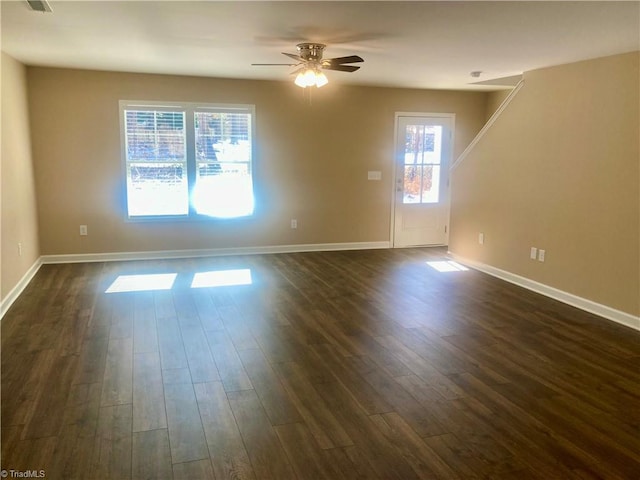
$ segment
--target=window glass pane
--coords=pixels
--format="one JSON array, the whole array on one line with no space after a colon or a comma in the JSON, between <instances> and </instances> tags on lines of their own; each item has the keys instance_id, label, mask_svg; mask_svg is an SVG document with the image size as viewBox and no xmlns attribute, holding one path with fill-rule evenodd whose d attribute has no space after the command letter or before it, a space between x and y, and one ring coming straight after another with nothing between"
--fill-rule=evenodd
<instances>
[{"instance_id":1,"label":"window glass pane","mask_svg":"<svg viewBox=\"0 0 640 480\"><path fill-rule=\"evenodd\" d=\"M188 191L185 128L185 113L177 111L125 110L125 131L127 174L127 203L129 217L142 216L188 215Z\"/></svg>"},{"instance_id":2,"label":"window glass pane","mask_svg":"<svg viewBox=\"0 0 640 480\"><path fill-rule=\"evenodd\" d=\"M420 203L421 199L421 184L422 176L421 174L422 166L405 166L404 169L403 196L403 203Z\"/></svg>"},{"instance_id":3,"label":"window glass pane","mask_svg":"<svg viewBox=\"0 0 640 480\"><path fill-rule=\"evenodd\" d=\"M198 161L241 162L251 162L251 144L250 131L251 115L246 113L203 112L195 112L196 154Z\"/></svg>"},{"instance_id":4,"label":"window glass pane","mask_svg":"<svg viewBox=\"0 0 640 480\"><path fill-rule=\"evenodd\" d=\"M195 112L195 130L197 166L196 181L193 195L194 207L197 213L205 215L226 218L250 215L254 208L253 188L251 170L251 114L245 113L210 112Z\"/></svg>"},{"instance_id":5,"label":"window glass pane","mask_svg":"<svg viewBox=\"0 0 640 480\"><path fill-rule=\"evenodd\" d=\"M223 174L204 177L200 175L196 181L193 197L195 209L199 214L223 218L246 216L252 214L254 209L254 203L252 179L250 175L236 174Z\"/></svg>"},{"instance_id":6,"label":"window glass pane","mask_svg":"<svg viewBox=\"0 0 640 480\"><path fill-rule=\"evenodd\" d=\"M205 161L214 162L218 161L217 151L219 152L222 133L222 129L219 115L206 113L196 112L195 117L196 158L200 162Z\"/></svg>"},{"instance_id":7,"label":"window glass pane","mask_svg":"<svg viewBox=\"0 0 640 480\"><path fill-rule=\"evenodd\" d=\"M436 165L426 165L423 167L422 180L422 203L437 203L439 200L440 167Z\"/></svg>"},{"instance_id":8,"label":"window glass pane","mask_svg":"<svg viewBox=\"0 0 640 480\"><path fill-rule=\"evenodd\" d=\"M188 189L186 167L183 163L157 163L141 162L139 163L129 163L127 171L128 212L130 216L175 215L188 215Z\"/></svg>"},{"instance_id":9,"label":"window glass pane","mask_svg":"<svg viewBox=\"0 0 640 480\"><path fill-rule=\"evenodd\" d=\"M127 161L152 161L165 160L181 161L185 159L184 112L131 111L126 111Z\"/></svg>"}]
</instances>

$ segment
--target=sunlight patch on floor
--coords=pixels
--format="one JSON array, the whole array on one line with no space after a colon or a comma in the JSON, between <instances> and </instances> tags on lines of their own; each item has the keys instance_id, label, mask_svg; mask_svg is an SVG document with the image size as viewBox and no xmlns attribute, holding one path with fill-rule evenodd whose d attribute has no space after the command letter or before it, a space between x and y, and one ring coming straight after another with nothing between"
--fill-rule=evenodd
<instances>
[{"instance_id":1,"label":"sunlight patch on floor","mask_svg":"<svg viewBox=\"0 0 640 480\"><path fill-rule=\"evenodd\" d=\"M119 275L104 293L116 293L141 291L170 290L173 286L178 273L170 273L166 274L153 274L131 275Z\"/></svg>"},{"instance_id":2,"label":"sunlight patch on floor","mask_svg":"<svg viewBox=\"0 0 640 480\"><path fill-rule=\"evenodd\" d=\"M454 261L428 261L427 264L439 272L443 272L466 271L470 269Z\"/></svg>"},{"instance_id":3,"label":"sunlight patch on floor","mask_svg":"<svg viewBox=\"0 0 640 480\"><path fill-rule=\"evenodd\" d=\"M252 283L251 269L237 269L233 270L225 270L202 272L196 273L191 284L191 288L198 288L217 287L228 286L251 285Z\"/></svg>"}]
</instances>

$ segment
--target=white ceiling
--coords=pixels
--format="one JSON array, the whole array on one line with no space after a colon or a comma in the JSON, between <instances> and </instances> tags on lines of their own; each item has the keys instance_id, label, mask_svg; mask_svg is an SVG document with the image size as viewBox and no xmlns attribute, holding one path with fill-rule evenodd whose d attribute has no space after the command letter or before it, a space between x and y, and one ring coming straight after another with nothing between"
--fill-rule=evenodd
<instances>
[{"instance_id":1,"label":"white ceiling","mask_svg":"<svg viewBox=\"0 0 640 480\"><path fill-rule=\"evenodd\" d=\"M325 58L357 54L366 60L360 70L354 73L328 72L330 81L361 85L481 90L497 89L470 83L518 75L524 71L640 49L640 2L480 2L375 1L371 2L220 1L79 1L71 2L50 0L54 13L40 13L29 10L26 1L1 1L2 50L28 65L250 79L291 80L289 67L257 67L250 63L287 63L288 59L279 52L296 53L295 44L305 41L326 43ZM470 71L483 71L479 79L470 78Z\"/></svg>"}]
</instances>

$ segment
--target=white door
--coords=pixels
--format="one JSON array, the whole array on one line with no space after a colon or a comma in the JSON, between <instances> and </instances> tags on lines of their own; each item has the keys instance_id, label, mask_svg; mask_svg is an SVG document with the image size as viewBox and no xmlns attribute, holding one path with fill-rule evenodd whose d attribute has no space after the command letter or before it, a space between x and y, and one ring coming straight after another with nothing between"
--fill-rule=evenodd
<instances>
[{"instance_id":1,"label":"white door","mask_svg":"<svg viewBox=\"0 0 640 480\"><path fill-rule=\"evenodd\" d=\"M452 153L452 143L454 120L454 114L396 114L395 183L393 219L393 247L400 247L430 245L446 245L448 241L449 197L449 166Z\"/></svg>"}]
</instances>

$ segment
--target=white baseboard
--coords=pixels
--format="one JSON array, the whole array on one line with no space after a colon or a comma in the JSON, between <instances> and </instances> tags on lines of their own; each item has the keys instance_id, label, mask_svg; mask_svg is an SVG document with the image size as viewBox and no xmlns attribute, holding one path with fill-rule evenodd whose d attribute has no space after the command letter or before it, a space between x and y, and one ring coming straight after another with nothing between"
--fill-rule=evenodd
<instances>
[{"instance_id":1,"label":"white baseboard","mask_svg":"<svg viewBox=\"0 0 640 480\"><path fill-rule=\"evenodd\" d=\"M232 255L242 255L323 251L382 249L390 248L390 244L387 240L382 242L362 242L286 245L205 249L183 250L147 251L137 252L123 252L84 254L52 255L45 255L41 257L42 263L47 264L93 262L139 260L147 260L181 258L189 258Z\"/></svg>"},{"instance_id":2,"label":"white baseboard","mask_svg":"<svg viewBox=\"0 0 640 480\"><path fill-rule=\"evenodd\" d=\"M479 262L461 257L451 252L449 252L458 262L474 269L480 271L535 292L615 322L640 331L640 317L629 314L621 311L555 288L498 268Z\"/></svg>"},{"instance_id":3,"label":"white baseboard","mask_svg":"<svg viewBox=\"0 0 640 480\"><path fill-rule=\"evenodd\" d=\"M0 321L11 306L30 282L33 278L43 263L41 258L38 258L28 270L17 284L0 303Z\"/></svg>"}]
</instances>

